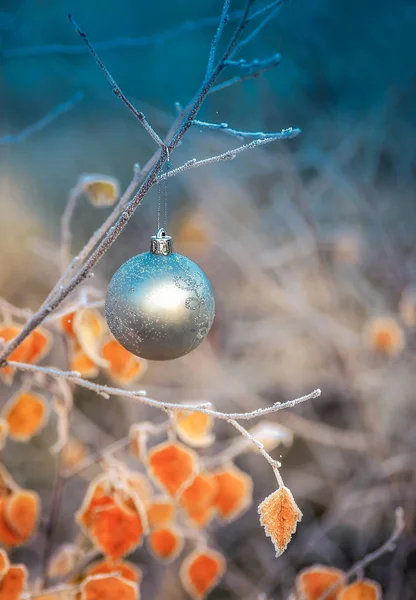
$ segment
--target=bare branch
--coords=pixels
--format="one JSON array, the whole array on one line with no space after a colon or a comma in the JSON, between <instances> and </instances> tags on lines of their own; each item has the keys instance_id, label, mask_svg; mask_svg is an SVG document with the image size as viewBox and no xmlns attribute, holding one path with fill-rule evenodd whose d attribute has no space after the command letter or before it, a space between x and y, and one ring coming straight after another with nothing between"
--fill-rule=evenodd
<instances>
[{"instance_id":1,"label":"bare branch","mask_svg":"<svg viewBox=\"0 0 416 600\"><path fill-rule=\"evenodd\" d=\"M289 0L278 0L278 1L271 3L268 7L264 7L252 15L252 18L254 18L265 13L265 11L270 9L270 11L261 21L258 26L253 29L248 36L239 42L235 49L235 53L239 52L240 50L252 40L275 15L280 8L289 2Z\"/></svg>"},{"instance_id":2,"label":"bare branch","mask_svg":"<svg viewBox=\"0 0 416 600\"><path fill-rule=\"evenodd\" d=\"M70 13L68 16L69 21L84 42L93 57L103 72L113 89L114 94L117 96L142 124L145 129L150 135L159 147L165 150L165 145L161 139L148 122L142 112L138 111L131 103L124 94L112 76L103 62L96 53L84 31L82 31L73 18Z\"/></svg>"},{"instance_id":3,"label":"bare branch","mask_svg":"<svg viewBox=\"0 0 416 600\"><path fill-rule=\"evenodd\" d=\"M218 17L208 17L195 21L187 21L176 27L154 34L146 36L134 36L136 37L124 36L118 37L108 40L94 42L94 48L98 51L102 52L120 48L139 48L159 45L175 38L180 37L189 33L200 31L208 27L218 25ZM65 54L74 55L85 54L89 52L88 48L83 44L72 45L58 44L42 44L44 45L27 46L7 48L2 51L3 57L12 58L27 56L36 56L56 54ZM234 21L240 19L243 11L234 11L229 14L229 21Z\"/></svg>"},{"instance_id":4,"label":"bare branch","mask_svg":"<svg viewBox=\"0 0 416 600\"><path fill-rule=\"evenodd\" d=\"M266 59L247 62L245 60L239 61L228 61L229 66L237 66L247 71L244 75L237 75L212 87L209 93L212 94L223 90L233 85L252 79L254 79L260 76L265 72L274 68L280 64L281 58L280 54L274 54L274 55Z\"/></svg>"},{"instance_id":5,"label":"bare branch","mask_svg":"<svg viewBox=\"0 0 416 600\"><path fill-rule=\"evenodd\" d=\"M242 139L249 138L266 139L271 138L276 139L287 139L288 137L294 137L293 130L289 136L289 130L284 130L281 132L264 132L260 131L252 132L230 128L227 122L218 124L196 120L194 120L192 125L207 129L217 130L242 140Z\"/></svg>"},{"instance_id":6,"label":"bare branch","mask_svg":"<svg viewBox=\"0 0 416 600\"><path fill-rule=\"evenodd\" d=\"M219 42L225 26L229 19L229 14L230 0L225 0L224 3L219 23L217 30L212 40L206 72L205 78L207 79L212 71L215 59L215 56Z\"/></svg>"},{"instance_id":7,"label":"bare branch","mask_svg":"<svg viewBox=\"0 0 416 600\"><path fill-rule=\"evenodd\" d=\"M275 135L275 137L264 137L253 141L237 148L227 151L223 153L206 159L198 160L194 158L188 161L179 167L158 176L157 181L163 180L167 177L172 177L190 169L208 165L225 160L233 160L239 154L245 151L280 140L295 138L302 130L295 128L289 128Z\"/></svg>"},{"instance_id":8,"label":"bare branch","mask_svg":"<svg viewBox=\"0 0 416 600\"><path fill-rule=\"evenodd\" d=\"M83 92L78 91L67 101L57 106L51 111L39 120L16 134L12 134L0 137L0 146L2 146L14 143L18 143L24 140L43 129L60 116L74 107L84 96Z\"/></svg>"}]
</instances>

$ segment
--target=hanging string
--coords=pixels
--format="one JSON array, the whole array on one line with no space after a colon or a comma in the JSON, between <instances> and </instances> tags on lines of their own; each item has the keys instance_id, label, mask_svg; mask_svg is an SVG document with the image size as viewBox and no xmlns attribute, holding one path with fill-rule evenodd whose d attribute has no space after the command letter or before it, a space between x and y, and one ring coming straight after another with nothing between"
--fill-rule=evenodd
<instances>
[{"instance_id":1,"label":"hanging string","mask_svg":"<svg viewBox=\"0 0 416 600\"><path fill-rule=\"evenodd\" d=\"M167 187L167 178L170 167L170 157L168 152L166 160L164 166L164 177L158 184L158 199L157 222L157 226L158 232L161 227L162 201L163 203L163 226L166 231L167 229L167 200L168 196Z\"/></svg>"}]
</instances>

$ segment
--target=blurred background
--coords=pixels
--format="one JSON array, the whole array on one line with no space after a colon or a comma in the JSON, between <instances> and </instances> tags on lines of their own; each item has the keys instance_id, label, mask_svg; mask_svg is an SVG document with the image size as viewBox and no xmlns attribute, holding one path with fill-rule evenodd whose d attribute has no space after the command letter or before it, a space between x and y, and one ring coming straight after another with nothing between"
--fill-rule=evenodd
<instances>
[{"instance_id":1,"label":"blurred background","mask_svg":"<svg viewBox=\"0 0 416 600\"><path fill-rule=\"evenodd\" d=\"M236 523L212 530L212 538L229 560L229 571L212 598L286 598L299 568L317 562L346 569L385 540L393 526L394 507L403 505L407 527L394 553L371 565L366 574L382 584L386 600L411 600L416 594L415 477L416 441L415 371L416 325L416 241L415 52L416 3L411 1L292 0L246 49L244 59L263 58L277 51L283 55L281 65L257 79L237 85L208 97L199 118L252 131L276 131L291 126L303 129L300 137L246 152L234 160L191 171L168 181L169 232L175 236L175 248L200 264L214 284L218 315L208 339L196 352L171 363L152 363L140 384L152 397L169 401L211 400L220 410L251 410L322 388L323 397L272 417L295 433L294 446L282 450L282 475L305 516L286 553L276 561L272 546L259 525L255 506L275 488L271 471L259 455L246 456L237 463L254 477L254 506ZM100 1L0 0L0 137L19 132L80 90L84 95L80 102L45 128L22 141L0 146L0 295L20 307L36 309L57 279L56 252L60 242L60 219L70 191L82 173L99 173L119 179L122 190L130 181L134 163L144 164L154 151L154 143L112 93L110 87L66 20L70 11L93 43L117 40L99 51L123 91L162 136L175 116L174 102L186 103L198 87L205 71L210 41L222 4L220 0ZM92 449L126 435L130 423L155 417L156 413L121 400L106 400L81 391L76 396L73 434ZM95 284L103 289L116 268L130 256L145 251L156 229L157 189L152 189L122 235L97 266ZM32 455L13 447L4 460L17 479L41 492L47 512L53 471L44 438L34 440ZM172 156L173 168L192 158L205 158L242 144L224 133L193 129ZM141 550L137 559L145 569L144 598L183 598L174 565L161 569ZM73 249L75 255L108 212L81 201L74 216ZM72 515L86 488L81 479L67 495L55 543L76 536ZM35 564L36 544L15 552L16 559ZM234 433L221 423L217 425L218 448ZM2 402L11 391L1 390Z\"/></svg>"}]
</instances>

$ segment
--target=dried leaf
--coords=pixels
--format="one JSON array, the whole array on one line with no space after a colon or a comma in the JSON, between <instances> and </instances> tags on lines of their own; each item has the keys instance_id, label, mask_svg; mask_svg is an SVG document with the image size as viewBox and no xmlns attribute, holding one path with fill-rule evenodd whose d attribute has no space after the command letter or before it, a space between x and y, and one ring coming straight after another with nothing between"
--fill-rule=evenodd
<instances>
[{"instance_id":1,"label":"dried leaf","mask_svg":"<svg viewBox=\"0 0 416 600\"><path fill-rule=\"evenodd\" d=\"M147 507L147 516L148 524L150 529L164 525L171 522L174 518L176 509L172 501L168 498L161 497L159 498L155 498Z\"/></svg>"},{"instance_id":2,"label":"dried leaf","mask_svg":"<svg viewBox=\"0 0 416 600\"><path fill-rule=\"evenodd\" d=\"M89 453L87 446L81 441L75 438L71 437L67 441L63 447L61 453L61 458L62 464L65 469L72 469L77 466L80 462L84 460L88 457Z\"/></svg>"},{"instance_id":3,"label":"dried leaf","mask_svg":"<svg viewBox=\"0 0 416 600\"><path fill-rule=\"evenodd\" d=\"M340 591L344 586L344 572L338 569L321 565L315 565L299 572L296 578L296 590L298 595L305 600L319 600L323 594L329 590L334 586L334 588L325 600L338 600Z\"/></svg>"},{"instance_id":4,"label":"dried leaf","mask_svg":"<svg viewBox=\"0 0 416 600\"><path fill-rule=\"evenodd\" d=\"M354 583L345 587L341 592L337 599L338 600L381 600L382 596L381 587L377 582L370 580L362 580Z\"/></svg>"},{"instance_id":5,"label":"dried leaf","mask_svg":"<svg viewBox=\"0 0 416 600\"><path fill-rule=\"evenodd\" d=\"M8 548L15 547L21 545L25 542L25 538L24 538L13 531L9 525L5 517L5 508L7 497L2 497L0 500L0 544Z\"/></svg>"},{"instance_id":6,"label":"dried leaf","mask_svg":"<svg viewBox=\"0 0 416 600\"><path fill-rule=\"evenodd\" d=\"M99 373L99 369L95 363L82 349L78 348L78 349L75 348L70 351L69 365L71 371L75 371L79 373L83 378L90 379L97 377Z\"/></svg>"},{"instance_id":7,"label":"dried leaf","mask_svg":"<svg viewBox=\"0 0 416 600\"><path fill-rule=\"evenodd\" d=\"M9 359L10 361L21 362L27 362L27 357L31 350L31 341L26 337L19 346L10 354ZM21 332L21 327L9 324L0 324L0 339L3 339L5 344L17 336ZM8 386L13 382L14 369L12 367L7 366L0 369L0 375L2 379Z\"/></svg>"},{"instance_id":8,"label":"dried leaf","mask_svg":"<svg viewBox=\"0 0 416 600\"><path fill-rule=\"evenodd\" d=\"M252 497L253 483L251 477L239 469L233 464L211 474L217 488L214 502L214 506L220 519L228 522L237 518L248 509L252 502Z\"/></svg>"},{"instance_id":9,"label":"dried leaf","mask_svg":"<svg viewBox=\"0 0 416 600\"><path fill-rule=\"evenodd\" d=\"M31 438L39 433L46 424L49 414L49 406L42 395L31 392L19 391L12 397L3 409L2 416L7 422L9 430L8 434L11 439L21 442L28 442Z\"/></svg>"},{"instance_id":10,"label":"dried leaf","mask_svg":"<svg viewBox=\"0 0 416 600\"><path fill-rule=\"evenodd\" d=\"M67 543L60 546L49 561L47 573L49 578L63 577L72 571L76 565L79 559L80 551L78 547L74 544Z\"/></svg>"},{"instance_id":11,"label":"dried leaf","mask_svg":"<svg viewBox=\"0 0 416 600\"><path fill-rule=\"evenodd\" d=\"M263 444L264 448L267 452L271 452L277 447L282 444L287 447L291 446L293 442L293 434L291 430L275 422L264 420L256 424L249 432L252 436L256 440ZM250 449L257 449L251 441L247 439Z\"/></svg>"},{"instance_id":12,"label":"dried leaf","mask_svg":"<svg viewBox=\"0 0 416 600\"><path fill-rule=\"evenodd\" d=\"M23 565L17 564L15 565L11 565L3 577L0 582L0 600L20 600L21 595L26 587L28 575L27 568Z\"/></svg>"},{"instance_id":13,"label":"dried leaf","mask_svg":"<svg viewBox=\"0 0 416 600\"><path fill-rule=\"evenodd\" d=\"M37 328L30 333L27 339L30 344L27 355L25 361L30 364L35 364L39 362L47 355L50 350L52 343L52 335L46 330L42 328Z\"/></svg>"},{"instance_id":14,"label":"dried leaf","mask_svg":"<svg viewBox=\"0 0 416 600\"><path fill-rule=\"evenodd\" d=\"M78 184L87 197L91 204L96 207L108 207L114 205L120 194L120 189L118 180L113 177L99 174L85 174L80 176Z\"/></svg>"},{"instance_id":15,"label":"dried leaf","mask_svg":"<svg viewBox=\"0 0 416 600\"><path fill-rule=\"evenodd\" d=\"M225 570L225 561L222 555L215 551L210 549L195 549L185 560L181 566L180 571L180 577L182 584L185 589L194 600L203 600L212 589L217 585Z\"/></svg>"},{"instance_id":16,"label":"dried leaf","mask_svg":"<svg viewBox=\"0 0 416 600\"><path fill-rule=\"evenodd\" d=\"M196 474L197 466L197 457L195 453L179 443L166 442L152 448L148 454L148 463L149 473L153 478L167 493L173 497L177 496L186 486L190 484Z\"/></svg>"},{"instance_id":17,"label":"dried leaf","mask_svg":"<svg viewBox=\"0 0 416 600\"><path fill-rule=\"evenodd\" d=\"M2 549L0 549L0 581L4 574L6 573L10 566L10 564L7 553Z\"/></svg>"},{"instance_id":18,"label":"dried leaf","mask_svg":"<svg viewBox=\"0 0 416 600\"><path fill-rule=\"evenodd\" d=\"M98 366L105 368L109 366L108 361L103 358L100 351L103 336L107 329L103 316L95 309L86 307L77 310L73 320L73 327L78 343L85 354Z\"/></svg>"},{"instance_id":19,"label":"dried leaf","mask_svg":"<svg viewBox=\"0 0 416 600\"><path fill-rule=\"evenodd\" d=\"M87 570L88 576L102 574L111 574L119 576L125 579L136 583L140 583L142 576L142 572L137 566L130 562L126 561L115 562L106 560L100 560L90 565Z\"/></svg>"},{"instance_id":20,"label":"dried leaf","mask_svg":"<svg viewBox=\"0 0 416 600\"><path fill-rule=\"evenodd\" d=\"M147 370L147 361L134 355L127 350L115 339L111 339L102 345L101 353L107 364L108 372L111 378L117 383L123 385L131 383L141 378Z\"/></svg>"},{"instance_id":21,"label":"dried leaf","mask_svg":"<svg viewBox=\"0 0 416 600\"><path fill-rule=\"evenodd\" d=\"M195 478L190 486L185 489L180 498L180 502L191 522L198 527L205 527L210 521L214 514L214 503L217 495L218 487L217 479L208 474L198 474Z\"/></svg>"},{"instance_id":22,"label":"dried leaf","mask_svg":"<svg viewBox=\"0 0 416 600\"><path fill-rule=\"evenodd\" d=\"M179 555L183 547L183 538L175 528L166 526L155 529L149 534L148 541L150 551L155 558L164 562L171 562Z\"/></svg>"},{"instance_id":23,"label":"dried leaf","mask_svg":"<svg viewBox=\"0 0 416 600\"><path fill-rule=\"evenodd\" d=\"M152 489L150 484L148 480L144 474L129 471L126 477L126 482L128 486L138 497L142 503L145 508L151 501L152 497Z\"/></svg>"},{"instance_id":24,"label":"dried leaf","mask_svg":"<svg viewBox=\"0 0 416 600\"><path fill-rule=\"evenodd\" d=\"M212 433L213 421L213 416L195 411L178 410L174 414L174 422L177 433L181 440L194 447L205 447L209 446L214 442L215 438Z\"/></svg>"},{"instance_id":25,"label":"dried leaf","mask_svg":"<svg viewBox=\"0 0 416 600\"><path fill-rule=\"evenodd\" d=\"M294 500L291 492L287 487L282 487L269 495L259 506L258 509L261 524L264 528L267 536L271 538L276 551L276 556L280 556L285 550L292 536L296 530L297 524L302 519L302 514Z\"/></svg>"},{"instance_id":26,"label":"dried leaf","mask_svg":"<svg viewBox=\"0 0 416 600\"><path fill-rule=\"evenodd\" d=\"M32 535L36 527L39 518L40 508L40 499L37 493L23 489L12 493L5 501L4 508L4 517L10 529L18 535L26 540Z\"/></svg>"},{"instance_id":27,"label":"dried leaf","mask_svg":"<svg viewBox=\"0 0 416 600\"><path fill-rule=\"evenodd\" d=\"M138 600L140 596L137 584L127 579L118 576L103 574L88 576L81 585L81 600Z\"/></svg>"}]
</instances>

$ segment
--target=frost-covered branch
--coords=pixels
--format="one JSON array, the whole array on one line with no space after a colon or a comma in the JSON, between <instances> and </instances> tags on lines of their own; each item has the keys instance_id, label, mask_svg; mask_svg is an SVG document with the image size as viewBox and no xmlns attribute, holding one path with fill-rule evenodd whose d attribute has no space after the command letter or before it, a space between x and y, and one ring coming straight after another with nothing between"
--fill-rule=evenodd
<instances>
[{"instance_id":1,"label":"frost-covered branch","mask_svg":"<svg viewBox=\"0 0 416 600\"><path fill-rule=\"evenodd\" d=\"M17 133L7 135L0 137L0 146L3 146L23 141L32 135L42 130L52 122L63 114L67 112L75 106L83 97L83 92L78 91L67 101L57 106L39 120Z\"/></svg>"}]
</instances>

